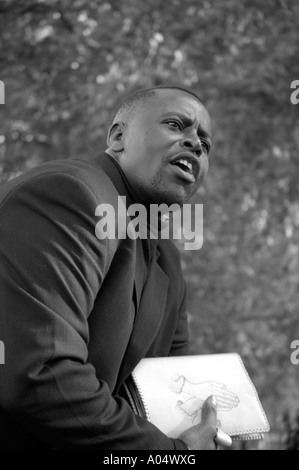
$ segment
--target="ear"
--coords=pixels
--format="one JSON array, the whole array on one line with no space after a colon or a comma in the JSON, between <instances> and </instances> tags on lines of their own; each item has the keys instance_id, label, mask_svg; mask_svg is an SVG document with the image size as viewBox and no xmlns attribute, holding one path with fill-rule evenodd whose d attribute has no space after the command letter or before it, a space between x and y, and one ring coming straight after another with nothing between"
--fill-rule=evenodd
<instances>
[{"instance_id":1,"label":"ear","mask_svg":"<svg viewBox=\"0 0 299 470\"><path fill-rule=\"evenodd\" d=\"M124 147L123 140L123 123L119 122L114 122L111 126L108 131L107 138L107 144L110 149L116 152L120 152L123 151Z\"/></svg>"}]
</instances>

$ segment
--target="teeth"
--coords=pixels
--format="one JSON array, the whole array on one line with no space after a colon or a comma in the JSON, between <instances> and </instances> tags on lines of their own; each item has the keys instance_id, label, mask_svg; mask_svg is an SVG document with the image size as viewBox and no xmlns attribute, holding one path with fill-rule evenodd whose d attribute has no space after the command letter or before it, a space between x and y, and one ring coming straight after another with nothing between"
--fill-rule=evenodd
<instances>
[{"instance_id":1,"label":"teeth","mask_svg":"<svg viewBox=\"0 0 299 470\"><path fill-rule=\"evenodd\" d=\"M185 165L186 166L192 171L192 164L186 160L184 159L180 159L177 161Z\"/></svg>"}]
</instances>

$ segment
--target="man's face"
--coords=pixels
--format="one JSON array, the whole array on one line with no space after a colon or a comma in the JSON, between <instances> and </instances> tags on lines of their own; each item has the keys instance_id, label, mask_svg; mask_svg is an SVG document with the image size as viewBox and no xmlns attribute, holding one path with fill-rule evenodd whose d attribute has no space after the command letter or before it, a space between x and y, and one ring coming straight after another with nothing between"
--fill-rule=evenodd
<instances>
[{"instance_id":1,"label":"man's face","mask_svg":"<svg viewBox=\"0 0 299 470\"><path fill-rule=\"evenodd\" d=\"M208 155L211 144L211 127L209 114L202 104L186 92L173 89L156 90L156 95L143 105L139 106L132 120L124 127L123 140L124 149L119 159L119 163L138 196L144 203L169 204L187 202L200 186L208 171Z\"/></svg>"}]
</instances>

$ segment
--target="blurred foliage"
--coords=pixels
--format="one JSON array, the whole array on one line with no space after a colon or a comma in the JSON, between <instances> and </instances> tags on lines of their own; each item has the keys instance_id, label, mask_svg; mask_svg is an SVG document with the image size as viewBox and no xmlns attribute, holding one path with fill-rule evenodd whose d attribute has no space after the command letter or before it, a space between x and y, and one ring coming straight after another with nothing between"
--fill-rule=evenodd
<instances>
[{"instance_id":1,"label":"blurred foliage","mask_svg":"<svg viewBox=\"0 0 299 470\"><path fill-rule=\"evenodd\" d=\"M124 94L142 87L166 83L178 83L190 87L204 98L214 123L214 148L211 158L211 170L206 186L199 191L195 201L204 203L204 245L200 251L182 252L183 264L189 288L189 306L193 353L236 351L241 355L260 394L273 428L282 428L284 411L299 408L299 367L290 363L290 341L299 338L299 187L298 183L299 167L299 107L290 103L290 83L299 77L299 43L298 38L299 4L297 0L150 0L146 2L135 0L51 0L0 0L0 78L6 85L6 105L0 107L0 183L4 182L26 169L46 160L74 157L87 158L105 148L105 136L112 111Z\"/></svg>"},{"instance_id":2,"label":"blurred foliage","mask_svg":"<svg viewBox=\"0 0 299 470\"><path fill-rule=\"evenodd\" d=\"M284 413L283 419L285 427L285 431L286 435L284 445L285 450L299 450L299 410L295 416L291 416L289 412L288 411Z\"/></svg>"}]
</instances>

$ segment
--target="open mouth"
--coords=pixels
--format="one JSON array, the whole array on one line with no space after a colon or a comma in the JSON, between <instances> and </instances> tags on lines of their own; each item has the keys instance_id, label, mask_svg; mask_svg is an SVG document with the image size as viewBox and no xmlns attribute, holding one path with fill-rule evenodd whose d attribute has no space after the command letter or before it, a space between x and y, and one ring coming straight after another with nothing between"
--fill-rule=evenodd
<instances>
[{"instance_id":1,"label":"open mouth","mask_svg":"<svg viewBox=\"0 0 299 470\"><path fill-rule=\"evenodd\" d=\"M185 172L193 175L193 167L191 162L189 162L185 159L182 158L178 160L172 163L172 164L177 166L183 170Z\"/></svg>"},{"instance_id":2,"label":"open mouth","mask_svg":"<svg viewBox=\"0 0 299 470\"><path fill-rule=\"evenodd\" d=\"M177 172L179 176L183 177L186 181L190 182L194 182L196 179L196 174L198 173L198 169L194 167L193 163L185 158L181 157L170 163L170 164L177 168Z\"/></svg>"}]
</instances>

